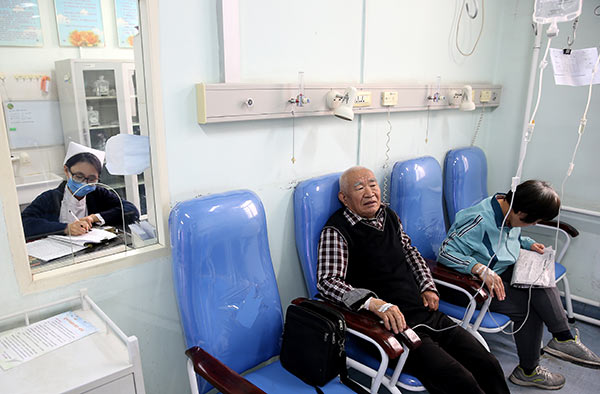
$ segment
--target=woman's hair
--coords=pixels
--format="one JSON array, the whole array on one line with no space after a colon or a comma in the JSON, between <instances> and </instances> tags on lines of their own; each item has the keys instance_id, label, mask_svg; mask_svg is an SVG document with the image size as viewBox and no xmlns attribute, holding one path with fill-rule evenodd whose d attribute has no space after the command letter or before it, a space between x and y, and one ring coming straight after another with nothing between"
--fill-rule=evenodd
<instances>
[{"instance_id":1,"label":"woman's hair","mask_svg":"<svg viewBox=\"0 0 600 394\"><path fill-rule=\"evenodd\" d=\"M513 212L517 213L521 212L526 214L522 221L528 223L532 223L538 220L551 220L558 215L561 203L558 195L548 182L537 180L529 180L518 185L514 194L514 201L512 207ZM510 204L513 197L512 190L505 195L505 200Z\"/></svg>"},{"instance_id":2,"label":"woman's hair","mask_svg":"<svg viewBox=\"0 0 600 394\"><path fill-rule=\"evenodd\" d=\"M96 170L99 176L101 172L102 164L98 158L94 154L87 152L83 152L75 155L68 159L65 163L66 167L70 170L72 166L76 165L78 163L82 162L86 162L92 165Z\"/></svg>"}]
</instances>

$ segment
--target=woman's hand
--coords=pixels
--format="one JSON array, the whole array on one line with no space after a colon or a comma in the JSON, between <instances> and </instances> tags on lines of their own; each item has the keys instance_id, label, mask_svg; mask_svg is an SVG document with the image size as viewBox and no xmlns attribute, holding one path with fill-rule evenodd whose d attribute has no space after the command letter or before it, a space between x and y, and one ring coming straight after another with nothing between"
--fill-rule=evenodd
<instances>
[{"instance_id":1,"label":"woman's hand","mask_svg":"<svg viewBox=\"0 0 600 394\"><path fill-rule=\"evenodd\" d=\"M545 247L543 244L539 243L535 243L531 245L530 250L533 251L538 252L536 253L543 254L544 252Z\"/></svg>"},{"instance_id":2,"label":"woman's hand","mask_svg":"<svg viewBox=\"0 0 600 394\"><path fill-rule=\"evenodd\" d=\"M64 231L66 235L76 236L84 234L88 232L91 228L91 224L86 220L81 219L76 221L72 223L68 224Z\"/></svg>"},{"instance_id":3,"label":"woman's hand","mask_svg":"<svg viewBox=\"0 0 600 394\"><path fill-rule=\"evenodd\" d=\"M92 226L92 225L97 222L99 222L99 221L98 217L94 214L90 215L89 215L80 219L82 221L86 221L89 225L90 230Z\"/></svg>"},{"instance_id":4,"label":"woman's hand","mask_svg":"<svg viewBox=\"0 0 600 394\"><path fill-rule=\"evenodd\" d=\"M369 310L378 316L383 322L386 329L393 331L395 335L405 330L407 326L404 316L396 305L389 304L382 300L374 298L371 298L369 305Z\"/></svg>"},{"instance_id":5,"label":"woman's hand","mask_svg":"<svg viewBox=\"0 0 600 394\"><path fill-rule=\"evenodd\" d=\"M472 268L472 273L480 278L485 284L489 290L491 296L496 296L500 302L505 299L505 291L503 283L501 277L492 270L480 263L478 263Z\"/></svg>"}]
</instances>

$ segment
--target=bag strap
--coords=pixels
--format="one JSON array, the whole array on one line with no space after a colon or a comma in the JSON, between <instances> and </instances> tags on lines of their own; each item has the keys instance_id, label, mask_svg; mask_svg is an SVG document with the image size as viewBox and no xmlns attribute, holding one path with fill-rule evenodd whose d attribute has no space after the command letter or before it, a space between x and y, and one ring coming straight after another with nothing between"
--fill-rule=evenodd
<instances>
[{"instance_id":1,"label":"bag strap","mask_svg":"<svg viewBox=\"0 0 600 394\"><path fill-rule=\"evenodd\" d=\"M342 353L342 357L340 357L340 364L339 368L340 372L340 381L346 386L352 390L356 393L363 394L369 394L369 391L365 390L362 386L353 380L348 376L348 372L346 362L346 353L344 350Z\"/></svg>"},{"instance_id":2,"label":"bag strap","mask_svg":"<svg viewBox=\"0 0 600 394\"><path fill-rule=\"evenodd\" d=\"M346 386L356 393L361 394L370 394L369 391L365 390L362 386L353 380L348 376L348 372L346 364L346 354L343 350L340 359L339 357L340 363L339 367L340 373L340 381ZM324 393L319 386L313 386L317 394L324 394Z\"/></svg>"}]
</instances>

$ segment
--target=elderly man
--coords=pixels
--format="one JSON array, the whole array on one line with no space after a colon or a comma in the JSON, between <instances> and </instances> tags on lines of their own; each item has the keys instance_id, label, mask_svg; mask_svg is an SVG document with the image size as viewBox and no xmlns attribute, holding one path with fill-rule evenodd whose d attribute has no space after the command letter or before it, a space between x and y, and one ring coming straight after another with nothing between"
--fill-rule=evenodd
<instances>
[{"instance_id":1,"label":"elderly man","mask_svg":"<svg viewBox=\"0 0 600 394\"><path fill-rule=\"evenodd\" d=\"M381 204L378 183L372 171L363 167L352 167L343 173L340 179L340 191L338 196L344 207L333 214L322 230L318 253L318 289L324 297L355 310L366 309L378 316L387 328L397 334L410 325L421 337L422 345L411 352L406 363L405 370L417 377L431 393L509 393L502 369L497 360L469 333L456 325L438 309L439 296L427 265L404 231L397 215L389 208Z\"/></svg>"}]
</instances>

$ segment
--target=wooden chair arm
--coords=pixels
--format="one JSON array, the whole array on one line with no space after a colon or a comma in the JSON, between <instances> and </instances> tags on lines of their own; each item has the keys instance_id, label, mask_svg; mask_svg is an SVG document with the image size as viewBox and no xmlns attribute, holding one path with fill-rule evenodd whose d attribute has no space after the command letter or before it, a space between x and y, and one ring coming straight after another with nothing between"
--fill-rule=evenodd
<instances>
[{"instance_id":1,"label":"wooden chair arm","mask_svg":"<svg viewBox=\"0 0 600 394\"><path fill-rule=\"evenodd\" d=\"M343 314L346 322L347 327L357 331L373 339L386 353L390 359L394 359L400 356L403 352L402 346L395 335L390 331L386 330L384 326L379 322L375 315L367 311L356 312L342 306L326 300L318 300ZM414 336L410 335L411 331L399 336L404 344L410 349L414 349L421 345L420 338L413 332ZM297 305L306 300L306 298L300 297L291 302Z\"/></svg>"},{"instance_id":2,"label":"wooden chair arm","mask_svg":"<svg viewBox=\"0 0 600 394\"><path fill-rule=\"evenodd\" d=\"M221 392L225 394L267 394L233 370L228 367L217 359L198 346L194 346L186 350L185 354L190 358L193 363L195 372L204 378Z\"/></svg>"},{"instance_id":3,"label":"wooden chair arm","mask_svg":"<svg viewBox=\"0 0 600 394\"><path fill-rule=\"evenodd\" d=\"M477 302L483 302L488 298L488 294L486 290L480 286L482 282L471 275L462 274L433 260L425 259L426 263L427 263L434 278L457 286L465 290L475 297Z\"/></svg>"},{"instance_id":4,"label":"wooden chair arm","mask_svg":"<svg viewBox=\"0 0 600 394\"><path fill-rule=\"evenodd\" d=\"M561 230L565 231L571 238L575 238L579 235L579 231L568 223L561 221L558 226ZM557 221L551 220L553 221L542 221L538 223L540 224L556 228L557 226Z\"/></svg>"}]
</instances>

